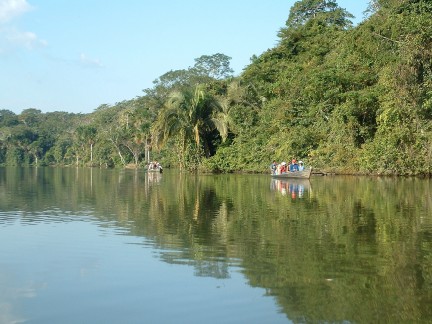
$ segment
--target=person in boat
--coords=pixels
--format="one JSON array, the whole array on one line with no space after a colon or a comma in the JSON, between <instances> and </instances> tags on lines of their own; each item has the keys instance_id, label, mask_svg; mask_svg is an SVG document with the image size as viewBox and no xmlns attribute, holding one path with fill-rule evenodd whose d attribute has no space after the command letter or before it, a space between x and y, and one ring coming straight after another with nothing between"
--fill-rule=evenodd
<instances>
[{"instance_id":1,"label":"person in boat","mask_svg":"<svg viewBox=\"0 0 432 324\"><path fill-rule=\"evenodd\" d=\"M289 171L292 172L299 171L299 167L296 161L296 159L292 159L291 163L289 167Z\"/></svg>"},{"instance_id":2,"label":"person in boat","mask_svg":"<svg viewBox=\"0 0 432 324\"><path fill-rule=\"evenodd\" d=\"M151 166L150 170L151 168L151 170L155 170L157 166L157 162L156 161L152 161Z\"/></svg>"},{"instance_id":3,"label":"person in boat","mask_svg":"<svg viewBox=\"0 0 432 324\"><path fill-rule=\"evenodd\" d=\"M279 175L281 174L281 170L282 164L277 164L276 170L276 174Z\"/></svg>"},{"instance_id":4,"label":"person in boat","mask_svg":"<svg viewBox=\"0 0 432 324\"><path fill-rule=\"evenodd\" d=\"M302 161L299 161L298 165L298 169L299 171L303 171L304 169L304 165Z\"/></svg>"},{"instance_id":5,"label":"person in boat","mask_svg":"<svg viewBox=\"0 0 432 324\"><path fill-rule=\"evenodd\" d=\"M158 162L156 162L156 167L159 171L161 174L163 171L162 165Z\"/></svg>"},{"instance_id":6,"label":"person in boat","mask_svg":"<svg viewBox=\"0 0 432 324\"><path fill-rule=\"evenodd\" d=\"M276 174L277 166L277 164L275 160L274 159L271 165L270 164L271 174Z\"/></svg>"},{"instance_id":7,"label":"person in boat","mask_svg":"<svg viewBox=\"0 0 432 324\"><path fill-rule=\"evenodd\" d=\"M280 174L286 173L287 171L287 166L286 162L283 162L281 163Z\"/></svg>"}]
</instances>

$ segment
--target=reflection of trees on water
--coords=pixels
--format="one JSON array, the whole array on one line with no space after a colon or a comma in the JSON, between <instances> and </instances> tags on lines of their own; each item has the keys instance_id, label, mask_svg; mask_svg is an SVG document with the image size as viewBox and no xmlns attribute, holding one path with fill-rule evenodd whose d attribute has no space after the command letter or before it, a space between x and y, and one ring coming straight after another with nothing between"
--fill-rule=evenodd
<instances>
[{"instance_id":1,"label":"reflection of trees on water","mask_svg":"<svg viewBox=\"0 0 432 324\"><path fill-rule=\"evenodd\" d=\"M50 212L53 219L61 214L90 215L97 218L99 226L122 228L130 235L140 236L160 250L160 259L170 263L192 265L197 276L229 277L230 262L240 266L250 285L266 288L266 294L275 298L284 312L293 322L376 322L427 321L432 319L431 301L432 271L432 187L429 181L416 179L384 179L330 177L312 178L313 194L306 199L290 199L269 189L270 180L267 176L241 175L195 176L168 171L154 179L137 170L117 171L76 169L16 169L7 173L0 168L0 196L4 202L4 210L17 211L9 214L24 222L39 221L37 215Z\"/></svg>"},{"instance_id":2,"label":"reflection of trees on water","mask_svg":"<svg viewBox=\"0 0 432 324\"><path fill-rule=\"evenodd\" d=\"M215 191L210 187L203 186L199 178L185 175L180 175L172 187L168 191L165 187L153 193L149 213L150 220L158 223L157 232L153 237L162 250L161 259L170 263L194 265L197 276L210 276L218 278L228 278L228 265L226 251L223 244L219 244L210 225L219 216L215 211L219 208L220 202ZM170 240L175 237L176 246L173 246L166 252L166 239Z\"/></svg>"}]
</instances>

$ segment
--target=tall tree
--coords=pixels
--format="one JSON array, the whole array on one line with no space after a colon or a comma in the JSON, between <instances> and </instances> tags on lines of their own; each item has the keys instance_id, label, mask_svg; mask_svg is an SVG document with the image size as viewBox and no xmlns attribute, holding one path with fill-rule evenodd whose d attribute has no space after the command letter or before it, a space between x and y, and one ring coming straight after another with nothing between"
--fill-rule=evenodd
<instances>
[{"instance_id":1,"label":"tall tree","mask_svg":"<svg viewBox=\"0 0 432 324\"><path fill-rule=\"evenodd\" d=\"M200 57L195 59L195 64L192 69L202 76L207 77L218 80L225 79L233 76L234 70L230 67L230 63L231 57L221 53L217 53L212 55L203 55Z\"/></svg>"},{"instance_id":2,"label":"tall tree","mask_svg":"<svg viewBox=\"0 0 432 324\"><path fill-rule=\"evenodd\" d=\"M152 100L152 105L158 108L162 107L170 95L174 91L187 91L188 88L218 80L230 78L234 72L230 65L231 57L221 53L217 53L212 55L203 55L195 59L195 64L187 69L171 70L160 76L160 77L153 81L154 87L149 89L145 89L144 92L148 98Z\"/></svg>"},{"instance_id":3,"label":"tall tree","mask_svg":"<svg viewBox=\"0 0 432 324\"><path fill-rule=\"evenodd\" d=\"M291 7L289 16L285 26L288 28L297 28L304 25L311 20L318 20L322 23L328 25L337 25L345 29L353 24L348 18L353 18L352 14L349 14L346 10L339 7L335 0L302 0L297 2Z\"/></svg>"},{"instance_id":4,"label":"tall tree","mask_svg":"<svg viewBox=\"0 0 432 324\"><path fill-rule=\"evenodd\" d=\"M205 92L203 86L198 85L194 88L180 92L173 92L158 116L152 130L154 144L158 147L162 147L171 139L176 138L180 146L180 151L181 157L184 161L188 144L192 141L198 150L203 149L206 157L210 156L209 144L206 137L214 128L214 124L212 120L212 115L219 107L217 100Z\"/></svg>"},{"instance_id":5,"label":"tall tree","mask_svg":"<svg viewBox=\"0 0 432 324\"><path fill-rule=\"evenodd\" d=\"M97 130L95 126L91 125L81 125L76 129L77 135L77 139L81 144L81 148L84 155L87 150L86 149L87 145L89 148L89 152L90 156L89 158L91 166L93 162L93 144L94 146L96 140Z\"/></svg>"}]
</instances>

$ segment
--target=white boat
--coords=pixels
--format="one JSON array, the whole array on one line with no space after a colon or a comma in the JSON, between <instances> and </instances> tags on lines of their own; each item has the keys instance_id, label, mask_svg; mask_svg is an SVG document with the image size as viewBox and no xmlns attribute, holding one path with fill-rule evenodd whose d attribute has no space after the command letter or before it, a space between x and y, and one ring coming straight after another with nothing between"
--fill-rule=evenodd
<instances>
[{"instance_id":1,"label":"white boat","mask_svg":"<svg viewBox=\"0 0 432 324\"><path fill-rule=\"evenodd\" d=\"M151 169L147 169L147 172L153 173L154 172L158 173L162 173L163 171L164 170L160 167L161 168Z\"/></svg>"},{"instance_id":2,"label":"white boat","mask_svg":"<svg viewBox=\"0 0 432 324\"><path fill-rule=\"evenodd\" d=\"M271 174L272 178L279 179L294 178L309 179L311 175L312 169L312 167L308 168L301 171L288 171L281 174Z\"/></svg>"},{"instance_id":3,"label":"white boat","mask_svg":"<svg viewBox=\"0 0 432 324\"><path fill-rule=\"evenodd\" d=\"M147 166L147 172L153 172L162 173L163 171L162 165L158 164L160 163L153 162L151 163Z\"/></svg>"}]
</instances>

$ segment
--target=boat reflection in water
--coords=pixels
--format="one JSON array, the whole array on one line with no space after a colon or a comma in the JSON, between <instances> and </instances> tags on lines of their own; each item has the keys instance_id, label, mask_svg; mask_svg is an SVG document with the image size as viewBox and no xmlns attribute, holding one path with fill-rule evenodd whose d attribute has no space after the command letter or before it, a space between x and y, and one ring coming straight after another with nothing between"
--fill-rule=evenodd
<instances>
[{"instance_id":1,"label":"boat reflection in water","mask_svg":"<svg viewBox=\"0 0 432 324\"><path fill-rule=\"evenodd\" d=\"M311 192L311 185L309 179L271 179L270 189L274 191L277 191L283 195L288 195L294 199L299 198L303 198L304 196L308 196Z\"/></svg>"},{"instance_id":2,"label":"boat reflection in water","mask_svg":"<svg viewBox=\"0 0 432 324\"><path fill-rule=\"evenodd\" d=\"M162 174L159 172L148 172L147 175L147 179L149 183L159 183L162 177Z\"/></svg>"}]
</instances>

